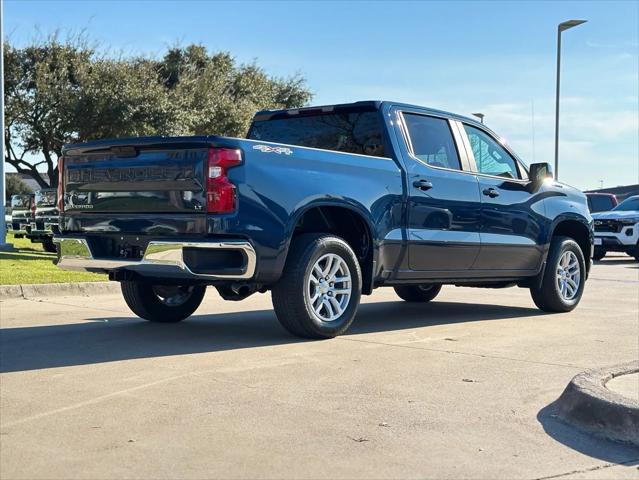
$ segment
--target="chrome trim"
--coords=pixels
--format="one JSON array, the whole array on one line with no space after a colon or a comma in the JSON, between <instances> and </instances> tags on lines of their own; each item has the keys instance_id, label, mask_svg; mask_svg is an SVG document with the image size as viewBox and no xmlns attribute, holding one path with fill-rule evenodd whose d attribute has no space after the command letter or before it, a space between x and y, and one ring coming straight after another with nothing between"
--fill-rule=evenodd
<instances>
[{"instance_id":1,"label":"chrome trim","mask_svg":"<svg viewBox=\"0 0 639 480\"><path fill-rule=\"evenodd\" d=\"M126 269L149 275L176 274L189 277L207 279L224 279L245 280L253 277L256 267L256 254L254 249L248 241L191 242L187 241L150 241L141 260L115 259L100 259L93 256L89 245L85 238L61 237L54 237L53 241L58 244L58 266L64 270L83 271L108 270ZM190 270L183 259L183 248L240 250L244 253L246 260L246 267L244 273L238 274L199 274Z\"/></svg>"}]
</instances>

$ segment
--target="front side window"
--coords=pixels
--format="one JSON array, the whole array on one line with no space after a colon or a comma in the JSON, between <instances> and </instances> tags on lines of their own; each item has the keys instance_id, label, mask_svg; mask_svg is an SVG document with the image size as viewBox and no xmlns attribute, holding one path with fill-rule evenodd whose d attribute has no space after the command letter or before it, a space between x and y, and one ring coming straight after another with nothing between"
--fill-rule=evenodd
<instances>
[{"instance_id":1,"label":"front side window","mask_svg":"<svg viewBox=\"0 0 639 480\"><path fill-rule=\"evenodd\" d=\"M254 121L249 131L247 138L256 140L352 153L373 156L384 157L388 156L384 150L382 135L383 127L379 111L338 111L325 113L304 113L293 116L276 116L267 120L260 120Z\"/></svg>"},{"instance_id":2,"label":"front side window","mask_svg":"<svg viewBox=\"0 0 639 480\"><path fill-rule=\"evenodd\" d=\"M451 169L461 169L460 162L448 121L444 119L415 114L408 114L404 113L404 118L412 146L413 154L419 159L432 166Z\"/></svg>"},{"instance_id":3,"label":"front side window","mask_svg":"<svg viewBox=\"0 0 639 480\"><path fill-rule=\"evenodd\" d=\"M515 179L521 178L517 169L516 162L508 152L495 140L485 132L477 128L464 124L464 128L468 137L473 153L477 167L478 172L489 175Z\"/></svg>"}]
</instances>

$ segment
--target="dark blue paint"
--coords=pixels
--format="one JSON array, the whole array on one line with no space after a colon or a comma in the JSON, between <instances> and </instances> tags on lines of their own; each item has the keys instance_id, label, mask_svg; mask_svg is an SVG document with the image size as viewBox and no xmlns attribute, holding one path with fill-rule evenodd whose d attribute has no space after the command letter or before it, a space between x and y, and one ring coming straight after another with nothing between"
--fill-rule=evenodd
<instances>
[{"instance_id":1,"label":"dark blue paint","mask_svg":"<svg viewBox=\"0 0 639 480\"><path fill-rule=\"evenodd\" d=\"M262 152L255 145L282 145L259 141L219 137L162 138L158 137L93 142L65 148L65 175L74 170L107 169L113 166L114 155L96 162L89 159L96 151L108 153L112 145L170 150L171 154L142 154L136 159L118 159L117 167L127 168L192 166L195 177L164 179L163 189L155 189L152 180L144 180L135 184L80 181L65 183L68 190L97 192L94 211L66 211L61 220L63 232L134 233L156 236L247 238L253 243L259 257L255 282L267 284L275 282L281 274L295 226L303 213L317 206L337 206L356 212L369 227L374 253L376 284L433 279L509 278L537 275L543 267L553 232L562 221L576 221L586 229L592 244L592 223L584 194L568 186L548 181L536 192L530 192L530 183L430 167L411 158L396 119L397 111L403 109L457 120L483 127L471 119L435 110L386 102L368 102L378 108L384 123L385 152L390 152L390 159L293 146L285 146L293 153ZM233 215L208 215L198 207L204 200L204 152L210 145L242 149L243 165L229 170L228 176L238 189L238 210ZM417 179L432 182L433 188L422 192L412 186ZM485 188L494 188L501 194L495 199L481 194ZM145 198L156 202L154 208L141 209L140 201ZM178 154L186 148L199 152L186 158ZM119 200L116 207L100 202ZM273 112L259 112L260 119ZM111 190L111 197L102 194Z\"/></svg>"}]
</instances>

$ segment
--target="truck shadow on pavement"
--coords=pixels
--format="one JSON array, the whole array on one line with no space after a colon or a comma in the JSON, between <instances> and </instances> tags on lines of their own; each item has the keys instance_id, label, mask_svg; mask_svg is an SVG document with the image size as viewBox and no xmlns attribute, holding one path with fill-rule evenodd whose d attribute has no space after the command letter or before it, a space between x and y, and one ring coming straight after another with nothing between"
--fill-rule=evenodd
<instances>
[{"instance_id":1,"label":"truck shadow on pavement","mask_svg":"<svg viewBox=\"0 0 639 480\"><path fill-rule=\"evenodd\" d=\"M611 463L629 466L639 465L639 447L626 444L618 443L599 438L583 432L557 419L555 401L539 411L537 415L537 419L547 434L556 441L565 445L585 455Z\"/></svg>"},{"instance_id":2,"label":"truck shadow on pavement","mask_svg":"<svg viewBox=\"0 0 639 480\"><path fill-rule=\"evenodd\" d=\"M272 309L254 311L196 315L178 324L155 324L132 317L114 317L86 318L87 322L55 325L7 328L0 329L0 373L109 362L133 359L221 351L308 341L289 335L279 324ZM399 302L375 302L361 305L358 314L347 335L399 330L446 324L536 316L542 314L537 309L485 304L473 304L446 302L435 302L426 305L410 304Z\"/></svg>"}]
</instances>

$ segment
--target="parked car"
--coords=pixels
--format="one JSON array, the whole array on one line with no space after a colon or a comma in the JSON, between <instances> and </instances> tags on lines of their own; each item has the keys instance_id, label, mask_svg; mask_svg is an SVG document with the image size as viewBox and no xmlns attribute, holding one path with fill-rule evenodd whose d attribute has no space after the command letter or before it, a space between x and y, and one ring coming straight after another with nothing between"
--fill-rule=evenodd
<instances>
[{"instance_id":1,"label":"parked car","mask_svg":"<svg viewBox=\"0 0 639 480\"><path fill-rule=\"evenodd\" d=\"M583 192L552 180L548 163L526 166L502 140L483 125L468 118L436 110L389 102L359 102L350 104L256 113L246 140L216 136L154 137L99 141L65 146L60 167L60 206L59 267L66 269L108 273L111 280L120 281L125 301L136 315L154 322L177 322L191 315L201 303L207 285L214 285L225 300L241 300L254 293L270 291L279 322L293 335L325 339L343 333L353 321L362 294L371 294L376 287L391 286L407 302L427 302L435 298L444 284L496 288L518 286L530 289L535 304L546 312L567 312L580 302L592 255L592 221Z\"/></svg>"},{"instance_id":2,"label":"parked car","mask_svg":"<svg viewBox=\"0 0 639 480\"><path fill-rule=\"evenodd\" d=\"M33 218L31 219L29 231L26 237L35 243L42 243L45 251L50 252L56 252L56 247L53 241L53 235L59 232L58 226L57 193L57 189L43 189L35 192L35 208Z\"/></svg>"},{"instance_id":3,"label":"parked car","mask_svg":"<svg viewBox=\"0 0 639 480\"><path fill-rule=\"evenodd\" d=\"M608 212L593 213L595 232L594 245L595 245L593 258L600 261L609 251L624 252L633 257L639 262L639 195L635 195L627 198L612 210Z\"/></svg>"},{"instance_id":4,"label":"parked car","mask_svg":"<svg viewBox=\"0 0 639 480\"><path fill-rule=\"evenodd\" d=\"M619 203L617 198L614 194L606 193L594 193L590 192L586 194L588 202L588 206L591 213L593 213L612 210Z\"/></svg>"},{"instance_id":5,"label":"parked car","mask_svg":"<svg viewBox=\"0 0 639 480\"><path fill-rule=\"evenodd\" d=\"M12 210L11 217L11 230L13 231L15 238L23 238L28 232L30 228L31 220L33 218L34 198L34 194L17 194L11 196L11 206Z\"/></svg>"}]
</instances>

